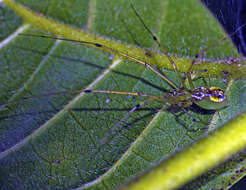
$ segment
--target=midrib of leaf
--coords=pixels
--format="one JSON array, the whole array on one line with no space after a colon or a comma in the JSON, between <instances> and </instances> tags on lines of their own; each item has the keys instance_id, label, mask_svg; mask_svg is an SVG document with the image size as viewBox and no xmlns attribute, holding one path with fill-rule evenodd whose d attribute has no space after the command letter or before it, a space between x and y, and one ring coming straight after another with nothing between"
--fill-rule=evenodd
<instances>
[{"instance_id":1,"label":"midrib of leaf","mask_svg":"<svg viewBox=\"0 0 246 190\"><path fill-rule=\"evenodd\" d=\"M242 149L246 145L245 136L245 128L246 112L238 117L231 121L214 133L200 140L195 144L183 151L175 155L169 159L165 162L163 162L154 169L142 176L137 180L125 187L121 188L122 189L143 190L151 188L164 189L173 189L179 187L189 178L190 180L202 171L206 170L212 166L214 166L214 162L216 163L220 162L229 156L233 154ZM188 163L192 163L192 165L186 164Z\"/></svg>"},{"instance_id":2,"label":"midrib of leaf","mask_svg":"<svg viewBox=\"0 0 246 190\"><path fill-rule=\"evenodd\" d=\"M98 43L104 45L113 49L124 53L130 56L138 59L145 62L146 59L145 50L140 48L101 37L97 35L88 33L84 30L73 28L44 17L26 8L21 5L10 0L3 0L4 4L16 11L16 13L22 17L28 22L34 26L47 31L61 37L73 40L82 41L88 41ZM237 79L241 78L245 78L246 69L246 65L242 63L239 67L236 63L231 65L223 62L218 64L218 62L213 62L210 60L205 60L202 64L198 64L193 66L193 70L196 71L207 69L206 73L202 72L199 73L200 76L207 76L208 72L211 77L215 76L218 77L224 77L222 70L223 71L228 71L233 78ZM148 64L157 66L166 69L173 69L171 65L167 59L164 55L156 52L150 51L152 56L151 58L147 57ZM177 65L177 67L180 72L186 72L191 61L189 58L179 57L172 57L174 61ZM118 54L116 53L104 48L98 48L103 50L112 54ZM91 47L96 48L95 45Z\"/></svg>"}]
</instances>

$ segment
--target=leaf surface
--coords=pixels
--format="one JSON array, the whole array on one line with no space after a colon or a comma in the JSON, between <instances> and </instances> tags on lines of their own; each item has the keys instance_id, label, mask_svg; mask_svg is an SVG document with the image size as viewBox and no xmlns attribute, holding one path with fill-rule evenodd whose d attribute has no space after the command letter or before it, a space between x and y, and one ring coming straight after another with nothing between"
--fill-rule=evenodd
<instances>
[{"instance_id":1,"label":"leaf surface","mask_svg":"<svg viewBox=\"0 0 246 190\"><path fill-rule=\"evenodd\" d=\"M157 163L161 159L165 158L176 151L196 141L200 135L207 133L204 127L217 127L245 110L245 80L238 80L229 86L225 86L222 79L211 79L212 85L218 85L228 89L229 106L219 113L209 114L189 111L189 115L184 113L180 109L172 107L166 111L158 111L163 105L156 102L148 104L135 112L126 120L108 137L105 144L100 144L101 140L116 123L134 106L146 98L140 97L134 97L126 95L98 94L69 94L30 99L12 103L0 108L1 143L0 147L1 173L0 179L4 189L15 189L17 185L24 189L33 189L37 188L52 189L86 188L91 189L110 189L119 185ZM2 79L0 89L1 102L5 102L28 96L83 89L87 88L147 93L156 95L160 95L171 89L164 81L141 65L127 61L119 61L117 56L112 57L97 49L61 41L46 39L17 36L12 39L0 50L1 58L1 68L5 68L0 74ZM146 1L132 1L134 6L143 18L147 26L159 37L167 52L179 58L191 60L200 49L208 46L225 35L207 10L196 1L164 1L158 0L153 3ZM37 4L31 1L18 1L42 16L46 16L58 22L67 24L80 28L84 28L104 38L118 40L127 44L133 44L144 48L159 49L136 17L129 4L124 1L62 1L43 1ZM187 187L195 189L201 188L227 187L242 175L237 168L244 168L244 157L240 154L221 166L204 175ZM221 60L227 57L234 57L238 56L232 45L228 41L206 51L206 58ZM173 71L160 69L170 79L177 83L177 78ZM40 33L39 29L30 27L24 27L24 33L31 34ZM18 21L14 21L15 25L20 28L24 26ZM197 120L206 121L206 125ZM124 48L128 53L132 50ZM144 61L148 62L147 55Z\"/></svg>"}]
</instances>

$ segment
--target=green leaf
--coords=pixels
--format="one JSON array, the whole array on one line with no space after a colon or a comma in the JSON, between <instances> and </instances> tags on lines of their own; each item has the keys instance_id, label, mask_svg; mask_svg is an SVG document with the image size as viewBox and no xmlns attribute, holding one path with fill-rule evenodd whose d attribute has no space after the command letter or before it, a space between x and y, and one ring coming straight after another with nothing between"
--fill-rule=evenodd
<instances>
[{"instance_id":1,"label":"green leaf","mask_svg":"<svg viewBox=\"0 0 246 190\"><path fill-rule=\"evenodd\" d=\"M16 189L17 186L23 189L63 189L77 188L100 189L111 189L125 182L180 149L194 142L207 131L206 126L210 129L221 125L245 110L245 82L242 78L227 86L228 92L229 106L217 113L207 115L200 113L189 111L189 115L177 108L156 112L163 105L155 102L147 104L142 110L136 111L115 131L110 135L105 144L101 145L101 140L116 123L135 105L144 100L144 97L137 97L108 94L69 94L30 99L13 102L0 108L1 144L0 163L0 179L4 189ZM158 95L164 94L163 90L171 90L166 83L142 65L130 62L120 61L116 55L113 59L102 51L74 44L47 39L18 36L10 40L5 47L0 48L1 66L5 70L0 73L1 78L0 95L2 103L29 96L82 89L89 87L96 89L141 92ZM37 4L31 1L19 1L37 13L37 15L27 15L22 7L18 7L10 1L5 0L5 3L33 25L56 35L72 39L89 41L94 38L95 42L108 46L157 66L171 79L177 83L177 78L174 72L163 68L172 68L165 58L162 65L159 61L161 57L159 53L151 53L152 57L145 56L146 48L151 48L154 52L157 47L132 10L128 1L51 1L43 1ZM201 6L196 0L190 0L185 2L157 0L153 2L147 1L132 1L132 3L146 23L161 40L168 53L176 56L175 60L180 71L186 71L188 63L199 50L208 46L224 36L219 27L208 11ZM202 176L190 184L186 189L213 188L228 187L243 175L238 168L244 168L244 157L240 154L217 168ZM228 41L206 51L206 57L210 59L221 60L225 58L239 56ZM40 34L39 29L15 22L18 27L28 34ZM76 29L71 30L64 25L55 22L68 24L78 28L83 28L98 35L92 35ZM210 83L226 88L222 79L214 78ZM232 71L232 76L243 76L244 66L236 67L240 72L236 73ZM211 67L209 74L214 70L215 62L202 63L205 68ZM224 64L229 70L233 70L233 65ZM50 19L38 22L37 18L42 20L46 15ZM128 44L140 46L142 48L134 48ZM196 70L201 70L203 66L199 66ZM198 120L206 121L207 125ZM114 55L115 53L102 49Z\"/></svg>"}]
</instances>

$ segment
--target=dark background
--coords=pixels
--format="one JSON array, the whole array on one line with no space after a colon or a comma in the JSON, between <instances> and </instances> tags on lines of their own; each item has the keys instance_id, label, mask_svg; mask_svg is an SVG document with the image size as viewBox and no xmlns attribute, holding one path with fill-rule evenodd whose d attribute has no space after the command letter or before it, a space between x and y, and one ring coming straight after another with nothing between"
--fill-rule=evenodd
<instances>
[{"instance_id":1,"label":"dark background","mask_svg":"<svg viewBox=\"0 0 246 190\"><path fill-rule=\"evenodd\" d=\"M231 38L238 50L242 55L246 56L246 44L245 40L246 36L245 37L246 31L246 1L244 0L201 0L204 5L210 10L220 23L225 30L226 30L229 35L232 35ZM236 33L234 32L237 31Z\"/></svg>"},{"instance_id":2,"label":"dark background","mask_svg":"<svg viewBox=\"0 0 246 190\"><path fill-rule=\"evenodd\" d=\"M246 25L244 26L246 22L246 0L201 0L204 5L208 8L217 19L228 34L231 35L231 38L234 44L237 48L239 52L242 56L246 57L246 44L245 40L246 36ZM230 190L245 190L246 188L246 177L244 177L236 184L231 187ZM236 33L234 32L237 31Z\"/></svg>"}]
</instances>

